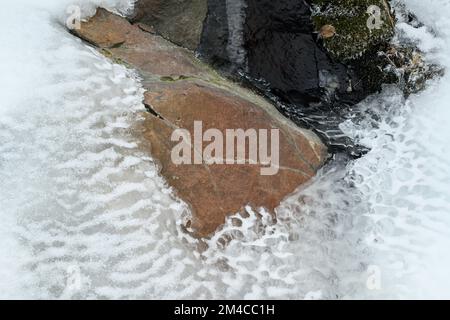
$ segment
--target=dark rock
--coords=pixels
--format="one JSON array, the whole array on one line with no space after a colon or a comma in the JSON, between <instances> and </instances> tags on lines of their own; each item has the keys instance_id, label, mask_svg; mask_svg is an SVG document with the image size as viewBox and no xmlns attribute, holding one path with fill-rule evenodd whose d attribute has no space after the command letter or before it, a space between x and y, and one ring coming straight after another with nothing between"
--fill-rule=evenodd
<instances>
[{"instance_id":1,"label":"dark rock","mask_svg":"<svg viewBox=\"0 0 450 320\"><path fill-rule=\"evenodd\" d=\"M199 44L204 22L207 12L207 0L138 0L135 6L135 11L133 17L131 17L132 22L141 22L153 27L161 35L174 43L192 50L196 50Z\"/></svg>"},{"instance_id":2,"label":"dark rock","mask_svg":"<svg viewBox=\"0 0 450 320\"><path fill-rule=\"evenodd\" d=\"M353 155L360 155L365 150L354 146L348 138L344 137L338 126L346 112L352 106L380 88L385 79L380 77L378 65L374 64L373 58L377 56L377 48L367 49L367 61L365 56L356 63L344 63L331 55L324 46L312 18L313 14L310 3L296 0L282 0L276 1L264 0L231 1L209 0L209 13L206 22L199 51L203 58L228 73L244 75L248 81L276 102L280 111L299 125L314 128L334 150L344 149ZM230 43L240 44L240 50L230 50ZM241 6L242 10L230 10L230 6ZM233 41L229 39L230 35L237 36ZM371 76L368 71L374 71L375 76ZM237 59L233 52L240 53ZM220 36L215 36L216 31Z\"/></svg>"},{"instance_id":3,"label":"dark rock","mask_svg":"<svg viewBox=\"0 0 450 320\"><path fill-rule=\"evenodd\" d=\"M198 50L202 55L203 57L207 57L208 62L209 62L216 67L222 68L231 68L232 62L226 49L230 35L228 25L228 18L225 1L208 1L208 14L204 26L200 44Z\"/></svg>"},{"instance_id":4,"label":"dark rock","mask_svg":"<svg viewBox=\"0 0 450 320\"><path fill-rule=\"evenodd\" d=\"M251 77L257 79L262 78L269 83L272 90L281 98L283 102L300 105L305 108L327 100L334 100L334 96L339 96L341 100L357 101L365 95L363 86L358 77L345 65L332 60L321 46L314 32L309 5L301 1L288 1L248 0L247 14L245 26L245 46L247 50L248 72ZM351 93L347 93L350 83L355 84Z\"/></svg>"}]
</instances>

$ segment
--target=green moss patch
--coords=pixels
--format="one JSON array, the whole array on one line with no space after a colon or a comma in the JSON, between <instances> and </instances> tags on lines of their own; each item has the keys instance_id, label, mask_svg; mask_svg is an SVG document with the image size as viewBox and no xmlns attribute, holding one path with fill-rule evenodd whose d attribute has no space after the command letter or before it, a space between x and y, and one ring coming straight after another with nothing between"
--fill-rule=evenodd
<instances>
[{"instance_id":1,"label":"green moss patch","mask_svg":"<svg viewBox=\"0 0 450 320\"><path fill-rule=\"evenodd\" d=\"M323 37L323 42L325 47L331 55L341 61L345 61L358 59L368 51L388 43L393 36L395 23L391 14L391 10L387 0L311 0L313 9L313 20L316 30L319 34L323 27L329 25L333 26L337 33L331 37ZM380 8L379 20L380 24L373 20L373 16L368 12L369 7L374 5ZM378 27L368 27L368 21L375 22Z\"/></svg>"}]
</instances>

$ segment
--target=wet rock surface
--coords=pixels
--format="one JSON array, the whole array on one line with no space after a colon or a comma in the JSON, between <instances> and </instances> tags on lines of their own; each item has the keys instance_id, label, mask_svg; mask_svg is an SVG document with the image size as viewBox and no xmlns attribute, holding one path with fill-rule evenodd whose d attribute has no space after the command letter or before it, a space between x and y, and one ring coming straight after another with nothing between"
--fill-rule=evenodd
<instances>
[{"instance_id":1,"label":"wet rock surface","mask_svg":"<svg viewBox=\"0 0 450 320\"><path fill-rule=\"evenodd\" d=\"M334 153L343 152L353 157L359 157L368 150L356 144L342 133L338 126L354 114L355 106L370 95L381 90L384 84L397 84L407 96L423 88L427 80L440 73L438 67L427 64L413 43L410 47L402 47L392 43L397 20L390 2L386 0L346 0L342 1L320 0L309 0L305 1L287 0L274 1L264 0L229 1L208 0L209 12L205 25L199 52L205 60L234 77L239 77L272 100L283 114L299 125L314 129ZM240 45L240 50L235 50L236 45ZM408 23L415 24L412 18Z\"/></svg>"},{"instance_id":2,"label":"wet rock surface","mask_svg":"<svg viewBox=\"0 0 450 320\"><path fill-rule=\"evenodd\" d=\"M96 15L87 22L83 23L81 30L75 31L78 36L99 48L105 55L118 62L136 69L142 77L142 84L147 91L145 95L145 104L149 110L142 125L143 136L150 142L152 156L159 162L161 171L168 184L173 187L179 197L191 205L194 218L185 226L197 236L208 236L224 223L226 216L239 212L246 206L250 205L255 208L263 207L272 212L286 196L313 177L328 157L327 149L316 135L310 131L300 128L279 114L274 107L263 98L221 77L194 57L188 50L178 47L159 36L149 32L145 26L137 24L133 25L126 20L100 8ZM280 129L280 135L280 161L278 174L261 176L261 164L226 165L203 163L195 165L175 165L171 158L172 149L180 142L171 141L171 135L175 129L186 129L193 137L194 121L202 121L204 130L215 128L221 131L228 129ZM197 145L193 149L193 153L201 152Z\"/></svg>"},{"instance_id":3,"label":"wet rock surface","mask_svg":"<svg viewBox=\"0 0 450 320\"><path fill-rule=\"evenodd\" d=\"M345 151L354 156L360 155L366 149L354 145L350 139L344 137L338 127L353 106L370 94L380 89L383 83L395 81L395 76L383 74L379 66L385 66L388 62L378 57L378 50L390 40L393 26L390 20L389 8L384 6L385 0L380 3L384 19L389 21L385 30L372 33L364 24L365 30L360 30L361 21L365 22L370 17L366 12L365 2L355 6L347 1L336 4L329 1L259 0L233 1L235 7L238 2L244 9L240 11L227 9L230 1L209 0L210 9L206 22L199 51L204 58L218 67L231 73L244 75L248 81L276 103L280 111L299 125L313 128L330 146L333 151ZM241 48L246 53L237 61L229 52L230 40L226 37L236 37L236 30L242 29ZM359 48L354 46L357 34L361 34L358 43L367 45L358 51L358 57L352 61L343 58L357 54L343 50L338 52L336 48ZM349 28L345 29L349 24L355 24L355 31L350 35ZM213 30L221 36L215 38ZM241 22L241 26L230 21Z\"/></svg>"},{"instance_id":4,"label":"wet rock surface","mask_svg":"<svg viewBox=\"0 0 450 320\"><path fill-rule=\"evenodd\" d=\"M352 157L359 157L368 150L364 147L356 144L341 132L339 125L354 114L355 106L370 95L381 90L384 84L398 84L406 96L423 88L427 80L442 73L438 67L426 63L413 43L410 47L397 46L392 40L399 15L403 10L399 4L393 9L389 0L345 0L341 1L323 0L281 0L277 1L261 0L203 0L203 6L207 6L207 14L203 24L200 42L187 47L197 50L201 58L232 79L257 90L273 102L281 113L300 126L311 128L319 135L333 153L343 152ZM180 15L191 19L193 10L198 7L199 0L184 0L174 9L174 0L169 1L163 6L156 0L139 0L137 12L142 14L140 19L155 24L155 16L162 6L166 14L171 11L174 16ZM189 24L171 23L169 27L163 24L158 32L163 35L174 30L189 28ZM157 18L170 23L174 20L162 14ZM181 13L178 7L189 6L193 8ZM152 8L145 11L140 10L143 3ZM196 19L203 18L203 14L198 14ZM409 21L414 26L414 18Z\"/></svg>"}]
</instances>

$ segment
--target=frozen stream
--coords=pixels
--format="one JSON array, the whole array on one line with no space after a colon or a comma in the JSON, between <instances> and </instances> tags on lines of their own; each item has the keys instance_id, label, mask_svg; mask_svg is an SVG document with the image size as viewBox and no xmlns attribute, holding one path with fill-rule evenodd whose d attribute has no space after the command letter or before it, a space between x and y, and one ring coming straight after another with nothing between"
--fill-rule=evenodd
<instances>
[{"instance_id":1,"label":"frozen stream","mask_svg":"<svg viewBox=\"0 0 450 320\"><path fill-rule=\"evenodd\" d=\"M450 125L450 74L429 84L427 90L404 101L398 91L392 87L360 104L363 120L341 124L345 132L373 150L365 157L350 163L337 160L323 170L310 186L287 199L278 210L280 223L256 222L253 215L239 228L227 227L210 241L208 250L200 255L193 240L185 237L178 226L187 209L185 205L173 197L139 139L138 125L143 91L132 72L110 62L67 32L63 25L70 0L17 0L3 2L0 17L0 222L0 298L365 298L450 298ZM450 0L403 0L429 28L416 29L400 24L400 28L426 52L429 59L450 68ZM85 14L91 14L98 3L123 13L130 7L128 1L115 0L79 1ZM217 238L230 231L238 238L225 248L217 246Z\"/></svg>"}]
</instances>

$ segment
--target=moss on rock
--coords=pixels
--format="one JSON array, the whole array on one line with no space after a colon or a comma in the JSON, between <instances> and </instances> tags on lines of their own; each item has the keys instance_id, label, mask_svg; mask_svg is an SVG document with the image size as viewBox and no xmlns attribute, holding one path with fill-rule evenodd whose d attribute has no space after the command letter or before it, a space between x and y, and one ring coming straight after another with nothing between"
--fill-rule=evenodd
<instances>
[{"instance_id":1,"label":"moss on rock","mask_svg":"<svg viewBox=\"0 0 450 320\"><path fill-rule=\"evenodd\" d=\"M323 41L324 46L333 57L343 62L360 58L361 56L379 46L385 45L392 37L394 33L395 22L391 14L391 9L387 0L311 0L313 11L312 19L316 30ZM379 18L381 23L377 26L369 27L368 22L377 22L369 11L370 6L377 6L380 10ZM322 30L329 30L331 25L336 32L331 36L321 36Z\"/></svg>"}]
</instances>

